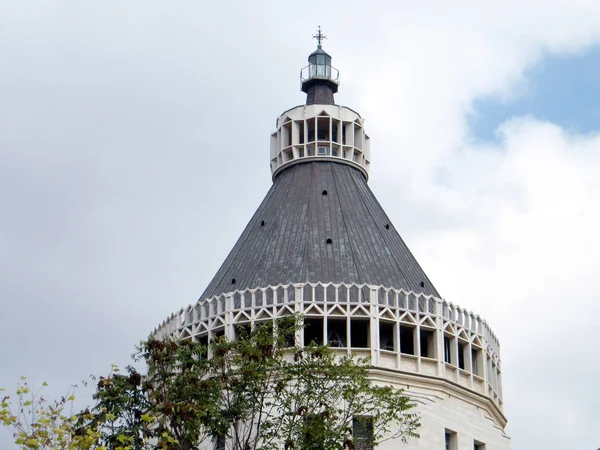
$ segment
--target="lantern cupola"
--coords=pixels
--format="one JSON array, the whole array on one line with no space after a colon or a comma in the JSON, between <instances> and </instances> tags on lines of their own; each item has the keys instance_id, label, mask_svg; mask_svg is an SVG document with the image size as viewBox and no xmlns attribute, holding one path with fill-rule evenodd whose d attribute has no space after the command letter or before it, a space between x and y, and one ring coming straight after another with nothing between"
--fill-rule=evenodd
<instances>
[{"instance_id":1,"label":"lantern cupola","mask_svg":"<svg viewBox=\"0 0 600 450\"><path fill-rule=\"evenodd\" d=\"M306 105L316 104L335 104L334 99L334 94L338 91L339 81L339 71L331 66L331 56L322 49L322 41L327 38L321 31L320 26L317 33L313 36L318 42L317 49L309 55L308 62L309 64L301 70L301 81L302 91L307 94Z\"/></svg>"}]
</instances>

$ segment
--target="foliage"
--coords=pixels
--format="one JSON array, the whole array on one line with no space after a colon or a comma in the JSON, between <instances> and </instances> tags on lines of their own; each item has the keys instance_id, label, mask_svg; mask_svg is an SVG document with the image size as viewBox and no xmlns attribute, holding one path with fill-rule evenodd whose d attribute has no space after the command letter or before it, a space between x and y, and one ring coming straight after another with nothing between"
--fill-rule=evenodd
<instances>
[{"instance_id":1,"label":"foliage","mask_svg":"<svg viewBox=\"0 0 600 450\"><path fill-rule=\"evenodd\" d=\"M325 346L309 345L305 347L294 346L295 335L302 330L301 319L293 317L255 325L253 330L243 327L236 328L236 339L214 338L209 347L190 340L160 340L151 338L139 346L133 359L146 364L147 372L142 374L130 365L123 374L114 365L108 376L97 379L94 408L75 415L64 414L65 407L73 398L69 396L52 405L45 404L42 397L31 394L26 384L20 387L18 413L12 412L9 400L4 399L0 411L0 422L16 430L15 441L21 450L63 449L132 450L189 450L198 448L206 440L220 438L232 449L247 450L293 449L338 450L359 448L388 439L416 437L420 419L411 409L415 406L402 391L388 386L378 386L371 380L369 361L339 354ZM17 419L24 407L30 407L28 420ZM359 436L352 436L356 430L362 430Z\"/></svg>"},{"instance_id":2,"label":"foliage","mask_svg":"<svg viewBox=\"0 0 600 450\"><path fill-rule=\"evenodd\" d=\"M141 374L130 366L125 374L120 374L116 367L107 378L100 378L94 398L98 401L94 408L95 416L93 423L102 424L102 440L110 449L124 438L135 449L147 449L156 448L170 450L180 449L184 450L197 448L209 435L210 428L206 426L211 416L218 413L216 385L210 378L210 361L205 357L206 347L192 341L158 340L152 338L141 344L133 358L146 362L148 374Z\"/></svg>"},{"instance_id":3,"label":"foliage","mask_svg":"<svg viewBox=\"0 0 600 450\"><path fill-rule=\"evenodd\" d=\"M283 415L282 432L287 449L314 448L332 450L355 447L359 439L361 445L374 445L390 439L400 438L404 441L410 437L418 437L419 418L417 414L411 411L414 405L403 391L389 386L376 386L370 377L368 359L357 359L350 355L337 356L331 349L322 346L310 345L303 348L296 348L294 362L287 365L286 373L289 375L288 388L282 392L281 402L284 410L289 413ZM355 427L361 428L365 434L354 436Z\"/></svg>"},{"instance_id":4,"label":"foliage","mask_svg":"<svg viewBox=\"0 0 600 450\"><path fill-rule=\"evenodd\" d=\"M42 392L43 388L36 392L32 391L27 382L23 376L16 390L16 405L12 403L9 395L4 396L0 404L0 423L6 427L10 427L13 431L14 442L23 450L57 449L72 450L105 449L96 445L99 435L95 428L90 426L83 426L82 423L90 419L93 415L86 411L76 415L71 412L75 398L74 394L75 386L71 388L67 394L56 401L50 402L43 397ZM47 387L47 383L43 383L43 387Z\"/></svg>"},{"instance_id":5,"label":"foliage","mask_svg":"<svg viewBox=\"0 0 600 450\"><path fill-rule=\"evenodd\" d=\"M214 345L212 360L221 381L218 391L221 395L222 414L218 418L222 422L219 432L227 436L235 449L280 449L282 444L287 449L322 449L333 450L356 447L352 434L354 419L362 420L368 432L361 444L375 444L387 439L417 437L416 431L419 425L418 415L410 412L414 406L401 390L374 385L369 376L368 359L356 359L349 355L339 356L328 347L311 344L305 347L287 346L300 328L295 317L275 322L276 333L270 325L257 326L251 333L241 328L237 340L229 342L223 339Z\"/></svg>"}]
</instances>

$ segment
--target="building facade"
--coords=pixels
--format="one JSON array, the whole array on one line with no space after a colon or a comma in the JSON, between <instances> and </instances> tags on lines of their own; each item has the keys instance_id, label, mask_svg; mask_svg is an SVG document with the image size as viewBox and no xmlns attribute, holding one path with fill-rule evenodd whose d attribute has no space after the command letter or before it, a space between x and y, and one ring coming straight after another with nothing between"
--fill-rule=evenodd
<instances>
[{"instance_id":1,"label":"building facade","mask_svg":"<svg viewBox=\"0 0 600 450\"><path fill-rule=\"evenodd\" d=\"M339 85L339 73L331 64L331 57L321 48L320 33L318 48L308 58L309 64L301 72L302 91L306 93L306 104L289 109L280 115L270 141L270 161L273 185L225 261L198 301L172 315L155 330L155 335L188 338L208 343L215 336L225 335L233 340L237 324L246 325L300 312L308 326L299 337L301 345L310 341L329 344L338 351L369 357L373 368L370 374L376 382L407 389L407 394L416 402L421 418L420 438L404 443L393 440L380 444L380 449L508 450L511 441L504 431L507 421L503 413L502 376L498 339L485 321L477 315L443 300L404 242L369 188L370 141L359 113L333 101Z\"/></svg>"}]
</instances>

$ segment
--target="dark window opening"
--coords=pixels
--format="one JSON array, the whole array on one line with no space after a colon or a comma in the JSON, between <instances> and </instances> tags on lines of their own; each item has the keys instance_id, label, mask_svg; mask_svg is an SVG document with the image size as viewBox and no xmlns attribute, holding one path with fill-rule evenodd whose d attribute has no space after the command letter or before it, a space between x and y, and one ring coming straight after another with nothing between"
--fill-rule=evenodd
<instances>
[{"instance_id":1,"label":"dark window opening","mask_svg":"<svg viewBox=\"0 0 600 450\"><path fill-rule=\"evenodd\" d=\"M299 143L302 144L304 143L304 123L305 122L301 121L299 123Z\"/></svg>"},{"instance_id":2,"label":"dark window opening","mask_svg":"<svg viewBox=\"0 0 600 450\"><path fill-rule=\"evenodd\" d=\"M332 126L332 141L334 142L338 142L338 122L334 120Z\"/></svg>"},{"instance_id":3,"label":"dark window opening","mask_svg":"<svg viewBox=\"0 0 600 450\"><path fill-rule=\"evenodd\" d=\"M426 284L422 281L418 284L421 285L419 286L423 288L425 285Z\"/></svg>"},{"instance_id":4,"label":"dark window opening","mask_svg":"<svg viewBox=\"0 0 600 450\"><path fill-rule=\"evenodd\" d=\"M388 229L388 231L390 227L389 224L385 224L385 229Z\"/></svg>"},{"instance_id":5,"label":"dark window opening","mask_svg":"<svg viewBox=\"0 0 600 450\"><path fill-rule=\"evenodd\" d=\"M368 417L359 417L357 418L353 418L353 425L352 434L354 446L355 450L373 450L373 442L374 438L373 431L373 422L372 418Z\"/></svg>"},{"instance_id":6,"label":"dark window opening","mask_svg":"<svg viewBox=\"0 0 600 450\"><path fill-rule=\"evenodd\" d=\"M307 142L311 142L315 140L315 121L313 120L308 120L307 123Z\"/></svg>"},{"instance_id":7,"label":"dark window opening","mask_svg":"<svg viewBox=\"0 0 600 450\"><path fill-rule=\"evenodd\" d=\"M313 343L317 345L323 345L323 319L313 319L309 318L304 320L304 344L307 345Z\"/></svg>"},{"instance_id":8,"label":"dark window opening","mask_svg":"<svg viewBox=\"0 0 600 450\"><path fill-rule=\"evenodd\" d=\"M212 337L211 341L218 340L224 336L224 327L212 332Z\"/></svg>"},{"instance_id":9,"label":"dark window opening","mask_svg":"<svg viewBox=\"0 0 600 450\"><path fill-rule=\"evenodd\" d=\"M263 221L265 220L261 221L260 225L262 228L265 224L265 221Z\"/></svg>"},{"instance_id":10,"label":"dark window opening","mask_svg":"<svg viewBox=\"0 0 600 450\"><path fill-rule=\"evenodd\" d=\"M353 319L351 321L351 333L350 340L352 348L369 348L369 320Z\"/></svg>"},{"instance_id":11,"label":"dark window opening","mask_svg":"<svg viewBox=\"0 0 600 450\"><path fill-rule=\"evenodd\" d=\"M317 132L317 136L318 140L325 140L329 141L330 139L330 121L329 117L321 117L317 119L318 121L317 128L318 126Z\"/></svg>"},{"instance_id":12,"label":"dark window opening","mask_svg":"<svg viewBox=\"0 0 600 450\"><path fill-rule=\"evenodd\" d=\"M250 324L244 323L246 324L235 324L234 326L235 338L238 339L243 340L247 340L250 336L251 332L251 328Z\"/></svg>"},{"instance_id":13,"label":"dark window opening","mask_svg":"<svg viewBox=\"0 0 600 450\"><path fill-rule=\"evenodd\" d=\"M400 349L401 353L413 355L415 354L414 345L414 327L400 325Z\"/></svg>"},{"instance_id":14,"label":"dark window opening","mask_svg":"<svg viewBox=\"0 0 600 450\"><path fill-rule=\"evenodd\" d=\"M458 345L458 365L459 369L465 370L465 344L459 342Z\"/></svg>"},{"instance_id":15,"label":"dark window opening","mask_svg":"<svg viewBox=\"0 0 600 450\"><path fill-rule=\"evenodd\" d=\"M225 450L226 443L225 441L225 437L223 436L219 436L216 438L214 450Z\"/></svg>"},{"instance_id":16,"label":"dark window opening","mask_svg":"<svg viewBox=\"0 0 600 450\"><path fill-rule=\"evenodd\" d=\"M347 340L346 319L327 319L327 343L332 347L347 347Z\"/></svg>"},{"instance_id":17,"label":"dark window opening","mask_svg":"<svg viewBox=\"0 0 600 450\"><path fill-rule=\"evenodd\" d=\"M296 333L294 328L290 329L286 329L285 333L283 336L284 344L286 348L290 348L295 347L296 343ZM281 331L278 333L282 333Z\"/></svg>"},{"instance_id":18,"label":"dark window opening","mask_svg":"<svg viewBox=\"0 0 600 450\"><path fill-rule=\"evenodd\" d=\"M198 337L198 342L202 347L200 356L205 358L208 357L208 350L209 344L207 335L205 335L199 338Z\"/></svg>"},{"instance_id":19,"label":"dark window opening","mask_svg":"<svg viewBox=\"0 0 600 450\"><path fill-rule=\"evenodd\" d=\"M474 450L484 450L486 449L486 445L483 443L478 441L474 441Z\"/></svg>"},{"instance_id":20,"label":"dark window opening","mask_svg":"<svg viewBox=\"0 0 600 450\"><path fill-rule=\"evenodd\" d=\"M394 323L386 322L380 322L379 327L379 331L380 349L384 350L393 351L395 350L394 345Z\"/></svg>"},{"instance_id":21,"label":"dark window opening","mask_svg":"<svg viewBox=\"0 0 600 450\"><path fill-rule=\"evenodd\" d=\"M326 243L327 244L332 244L332 240L331 238L327 238Z\"/></svg>"},{"instance_id":22,"label":"dark window opening","mask_svg":"<svg viewBox=\"0 0 600 450\"><path fill-rule=\"evenodd\" d=\"M285 144L285 146L290 146L292 143L292 131L291 122L286 122L282 127L281 132L282 136L282 140Z\"/></svg>"},{"instance_id":23,"label":"dark window opening","mask_svg":"<svg viewBox=\"0 0 600 450\"><path fill-rule=\"evenodd\" d=\"M328 194L327 190L323 190L322 193L323 196L327 196Z\"/></svg>"},{"instance_id":24,"label":"dark window opening","mask_svg":"<svg viewBox=\"0 0 600 450\"><path fill-rule=\"evenodd\" d=\"M444 361L447 363L452 364L452 360L453 358L451 355L451 340L448 336L444 336Z\"/></svg>"},{"instance_id":25,"label":"dark window opening","mask_svg":"<svg viewBox=\"0 0 600 450\"><path fill-rule=\"evenodd\" d=\"M434 331L425 329L420 329L420 347L421 357L434 358L435 338Z\"/></svg>"},{"instance_id":26,"label":"dark window opening","mask_svg":"<svg viewBox=\"0 0 600 450\"><path fill-rule=\"evenodd\" d=\"M231 283L232 285L236 283L236 279L234 278L233 277Z\"/></svg>"},{"instance_id":27,"label":"dark window opening","mask_svg":"<svg viewBox=\"0 0 600 450\"><path fill-rule=\"evenodd\" d=\"M471 352L471 356L472 372L475 375L480 376L479 357L479 352L476 348L472 348Z\"/></svg>"}]
</instances>

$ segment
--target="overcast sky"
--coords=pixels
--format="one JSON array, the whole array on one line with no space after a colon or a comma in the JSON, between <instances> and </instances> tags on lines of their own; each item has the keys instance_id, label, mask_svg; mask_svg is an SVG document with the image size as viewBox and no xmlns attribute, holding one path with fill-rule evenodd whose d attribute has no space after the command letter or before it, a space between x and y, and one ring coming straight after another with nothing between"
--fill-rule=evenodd
<instances>
[{"instance_id":1,"label":"overcast sky","mask_svg":"<svg viewBox=\"0 0 600 450\"><path fill-rule=\"evenodd\" d=\"M53 395L93 373L106 373L110 363L126 364L135 344L175 310L196 301L224 259L271 184L269 165L269 137L279 113L305 101L299 89L299 72L316 43L310 38L320 24L328 38L324 45L342 76L337 102L357 110L364 117L371 140L372 164L370 186L442 296L485 317L500 339L506 412L513 449L597 449L600 445L599 269L600 265L600 4L597 0L324 2L93 1L0 1L0 386L14 386L20 375L28 375L33 385L48 381ZM6 434L0 433L0 448L10 448Z\"/></svg>"}]
</instances>

